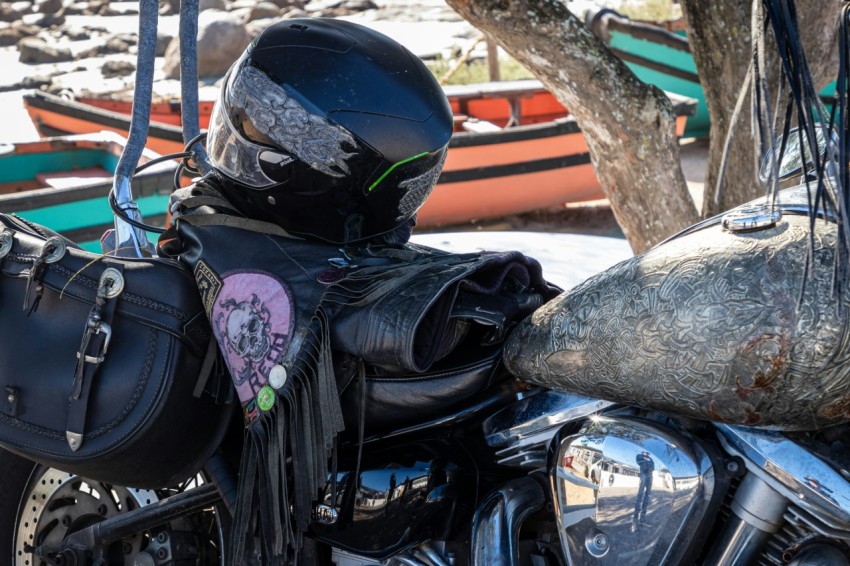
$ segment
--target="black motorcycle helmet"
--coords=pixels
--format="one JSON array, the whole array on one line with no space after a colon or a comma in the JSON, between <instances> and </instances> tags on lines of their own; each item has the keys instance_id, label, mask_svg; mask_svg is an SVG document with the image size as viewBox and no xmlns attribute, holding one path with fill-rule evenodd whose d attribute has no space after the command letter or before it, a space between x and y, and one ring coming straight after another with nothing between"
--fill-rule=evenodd
<instances>
[{"instance_id":1,"label":"black motorcycle helmet","mask_svg":"<svg viewBox=\"0 0 850 566\"><path fill-rule=\"evenodd\" d=\"M397 42L363 26L335 19L289 19L270 26L254 41L229 71L216 102L208 131L207 148L211 164L227 198L246 216L275 223L293 234L341 244L365 240L390 231L410 221L430 193L439 176L452 130L452 112L442 89L421 61Z\"/></svg>"}]
</instances>

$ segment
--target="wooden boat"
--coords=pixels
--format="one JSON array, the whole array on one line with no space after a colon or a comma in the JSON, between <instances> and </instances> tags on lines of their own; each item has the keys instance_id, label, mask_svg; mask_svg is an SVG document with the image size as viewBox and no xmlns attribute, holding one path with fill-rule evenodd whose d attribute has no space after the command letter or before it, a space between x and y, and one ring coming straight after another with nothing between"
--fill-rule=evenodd
<instances>
[{"instance_id":1,"label":"wooden boat","mask_svg":"<svg viewBox=\"0 0 850 566\"><path fill-rule=\"evenodd\" d=\"M599 199L604 196L591 164L587 146L579 127L563 106L535 79L445 87L446 92L455 114L455 132L450 142L448 155L439 183L418 215L418 225L426 227L464 223L483 218L491 218L570 203ZM41 92L33 92L24 96L24 104L42 135L107 129L126 135L129 128L130 103L93 99L71 101ZM153 114L158 120L151 124L148 147L163 155L182 151L182 135L179 127L179 103L153 104ZM682 136L689 115L693 113L695 101L671 94L677 116L677 133ZM202 123L207 123L212 104L201 103Z\"/></svg>"},{"instance_id":2,"label":"wooden boat","mask_svg":"<svg viewBox=\"0 0 850 566\"><path fill-rule=\"evenodd\" d=\"M684 133L684 137L704 137L709 135L710 129L709 112L684 27L681 20L662 22L652 22L632 20L609 9L595 9L584 12L585 23L643 82L655 85L663 90L696 100L696 111L689 119ZM831 105L835 86L834 82L820 92L824 104Z\"/></svg>"},{"instance_id":3,"label":"wooden boat","mask_svg":"<svg viewBox=\"0 0 850 566\"><path fill-rule=\"evenodd\" d=\"M113 175L126 140L111 131L91 134L49 138L38 141L0 145L0 212L13 212L26 219L47 226L92 251L100 251L99 238L112 224L113 216L106 197L112 186ZM176 166L175 162L167 161L152 166L134 177L132 188L138 204L149 222L162 225L165 219L169 195ZM145 150L139 163L144 163L159 156L153 151Z\"/></svg>"}]
</instances>

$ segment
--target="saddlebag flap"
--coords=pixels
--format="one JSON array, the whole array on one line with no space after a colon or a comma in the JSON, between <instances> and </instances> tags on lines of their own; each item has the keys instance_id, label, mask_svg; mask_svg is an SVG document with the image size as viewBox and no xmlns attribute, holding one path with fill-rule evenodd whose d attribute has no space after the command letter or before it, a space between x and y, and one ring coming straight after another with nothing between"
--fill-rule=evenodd
<instances>
[{"instance_id":1,"label":"saddlebag flap","mask_svg":"<svg viewBox=\"0 0 850 566\"><path fill-rule=\"evenodd\" d=\"M817 219L810 233L808 215L785 214L774 226L758 230L728 231L716 223L672 240L613 267L544 305L516 329L506 344L504 357L507 367L516 376L533 383L636 406L680 413L701 419L789 430L810 430L850 421L850 305L847 292L840 301L833 291L837 231L835 223Z\"/></svg>"},{"instance_id":2,"label":"saddlebag flap","mask_svg":"<svg viewBox=\"0 0 850 566\"><path fill-rule=\"evenodd\" d=\"M0 446L38 462L97 480L145 488L170 486L197 472L218 444L230 407L219 405L208 394L194 394L212 335L191 273L172 260L112 258L89 253L44 228L13 216L0 215L0 426Z\"/></svg>"}]
</instances>

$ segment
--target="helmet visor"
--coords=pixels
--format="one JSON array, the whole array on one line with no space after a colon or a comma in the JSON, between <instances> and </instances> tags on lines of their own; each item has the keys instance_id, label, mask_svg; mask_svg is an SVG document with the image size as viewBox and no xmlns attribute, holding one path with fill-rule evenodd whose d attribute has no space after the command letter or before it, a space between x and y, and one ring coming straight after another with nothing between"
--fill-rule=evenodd
<instances>
[{"instance_id":1,"label":"helmet visor","mask_svg":"<svg viewBox=\"0 0 850 566\"><path fill-rule=\"evenodd\" d=\"M251 187L262 188L271 186L278 182L265 175L260 162L272 160L278 163L291 158L271 148L254 143L242 136L232 123L219 97L214 106L210 121L207 142L207 150L211 164L217 169L235 181Z\"/></svg>"}]
</instances>

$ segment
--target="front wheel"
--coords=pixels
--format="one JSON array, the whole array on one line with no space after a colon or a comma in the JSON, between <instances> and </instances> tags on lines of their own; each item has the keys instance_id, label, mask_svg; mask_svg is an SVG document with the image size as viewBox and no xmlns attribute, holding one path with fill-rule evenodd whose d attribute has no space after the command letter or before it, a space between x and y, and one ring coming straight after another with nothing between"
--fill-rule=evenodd
<instances>
[{"instance_id":1,"label":"front wheel","mask_svg":"<svg viewBox=\"0 0 850 566\"><path fill-rule=\"evenodd\" d=\"M31 552L38 546L58 548L69 535L94 524L169 497L203 481L196 477L172 489L154 491L131 488L91 480L37 464L0 449L0 563L9 563L15 566L47 566ZM155 529L135 534L110 545L102 556L109 566L130 566L137 564L187 563L208 566L224 564L223 542L225 538L222 515L210 509L190 514ZM8 562L1 558L12 557Z\"/></svg>"}]
</instances>

